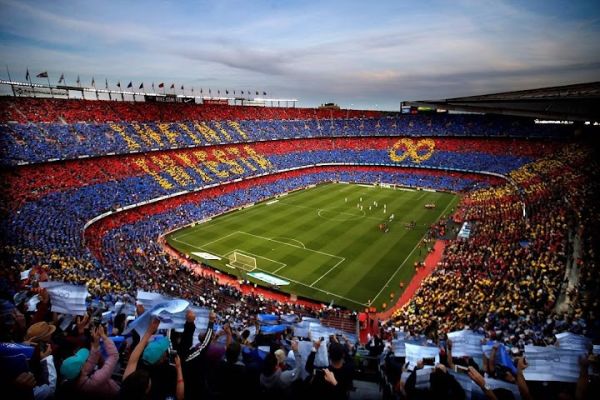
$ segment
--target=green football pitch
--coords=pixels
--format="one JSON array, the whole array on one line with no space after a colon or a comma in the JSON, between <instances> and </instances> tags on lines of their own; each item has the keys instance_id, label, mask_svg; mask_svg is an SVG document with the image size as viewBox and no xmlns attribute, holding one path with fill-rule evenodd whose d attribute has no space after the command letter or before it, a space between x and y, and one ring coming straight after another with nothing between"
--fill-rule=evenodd
<instances>
[{"instance_id":1,"label":"green football pitch","mask_svg":"<svg viewBox=\"0 0 600 400\"><path fill-rule=\"evenodd\" d=\"M279 290L295 295L343 306L355 310L362 310L369 302L379 310L383 303L393 304L401 293L400 282L409 282L414 273L414 262L424 258L426 251L419 243L426 234L430 225L449 213L458 201L458 196L447 193L385 188L367 185L330 183L295 192L176 231L167 236L168 243L191 258L228 273L264 286L276 285ZM235 252L247 267L234 268L240 264L230 260ZM424 208L427 203L435 203L435 209ZM379 226L383 223L387 224L387 232ZM406 226L415 221L414 230Z\"/></svg>"}]
</instances>

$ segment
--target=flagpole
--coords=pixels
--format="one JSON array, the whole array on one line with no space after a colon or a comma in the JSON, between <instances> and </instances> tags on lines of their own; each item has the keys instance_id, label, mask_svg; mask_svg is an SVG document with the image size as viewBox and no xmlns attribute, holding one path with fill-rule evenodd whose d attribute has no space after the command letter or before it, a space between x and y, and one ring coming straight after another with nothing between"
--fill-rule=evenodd
<instances>
[{"instance_id":1,"label":"flagpole","mask_svg":"<svg viewBox=\"0 0 600 400\"><path fill-rule=\"evenodd\" d=\"M51 86L49 79L49 74L46 74L46 76L48 84L49 90L50 90L51 98L53 98L53 94Z\"/></svg>"},{"instance_id":2,"label":"flagpole","mask_svg":"<svg viewBox=\"0 0 600 400\"><path fill-rule=\"evenodd\" d=\"M105 88L108 92L109 97L109 101L112 101L111 90L109 88L108 82L106 76L105 78Z\"/></svg>"},{"instance_id":3,"label":"flagpole","mask_svg":"<svg viewBox=\"0 0 600 400\"><path fill-rule=\"evenodd\" d=\"M31 87L31 90L33 94L33 97L36 98L36 96L33 84L32 83L31 76L29 72L28 67L27 68L27 73L26 78L28 81Z\"/></svg>"},{"instance_id":4,"label":"flagpole","mask_svg":"<svg viewBox=\"0 0 600 400\"><path fill-rule=\"evenodd\" d=\"M9 80L9 81L13 82L12 81L9 70L8 66L6 63L6 68ZM16 97L15 91L14 89L14 85L11 84L11 89L14 97Z\"/></svg>"}]
</instances>

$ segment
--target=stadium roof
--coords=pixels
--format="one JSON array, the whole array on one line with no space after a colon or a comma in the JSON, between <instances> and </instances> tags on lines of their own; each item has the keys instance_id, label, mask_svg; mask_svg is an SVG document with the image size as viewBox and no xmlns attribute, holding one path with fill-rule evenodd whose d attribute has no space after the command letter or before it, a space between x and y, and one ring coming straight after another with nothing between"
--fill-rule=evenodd
<instances>
[{"instance_id":1,"label":"stadium roof","mask_svg":"<svg viewBox=\"0 0 600 400\"><path fill-rule=\"evenodd\" d=\"M406 105L431 107L437 109L522 116L544 119L583 121L600 121L600 82L578 84L534 89L474 96L435 100L411 101L403 103Z\"/></svg>"}]
</instances>

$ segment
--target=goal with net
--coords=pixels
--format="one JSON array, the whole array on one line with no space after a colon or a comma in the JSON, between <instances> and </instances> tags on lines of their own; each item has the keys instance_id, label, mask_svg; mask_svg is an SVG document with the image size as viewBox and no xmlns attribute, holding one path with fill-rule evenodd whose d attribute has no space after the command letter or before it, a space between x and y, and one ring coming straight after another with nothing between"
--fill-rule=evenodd
<instances>
[{"instance_id":1,"label":"goal with net","mask_svg":"<svg viewBox=\"0 0 600 400\"><path fill-rule=\"evenodd\" d=\"M231 268L237 268L246 271L251 271L256 269L257 265L255 257L244 254L236 250L228 256L229 262L227 266Z\"/></svg>"}]
</instances>

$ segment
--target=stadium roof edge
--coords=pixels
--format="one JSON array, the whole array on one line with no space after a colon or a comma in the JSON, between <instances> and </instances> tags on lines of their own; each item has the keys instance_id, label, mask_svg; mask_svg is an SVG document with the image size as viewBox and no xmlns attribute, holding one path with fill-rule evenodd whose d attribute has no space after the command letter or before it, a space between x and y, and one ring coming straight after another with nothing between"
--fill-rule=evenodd
<instances>
[{"instance_id":1,"label":"stadium roof edge","mask_svg":"<svg viewBox=\"0 0 600 400\"><path fill-rule=\"evenodd\" d=\"M600 121L600 82L578 84L489 94L434 100L409 101L403 102L403 105L416 106L424 106L439 109L458 111L496 114L548 119L563 119L577 121Z\"/></svg>"}]
</instances>

